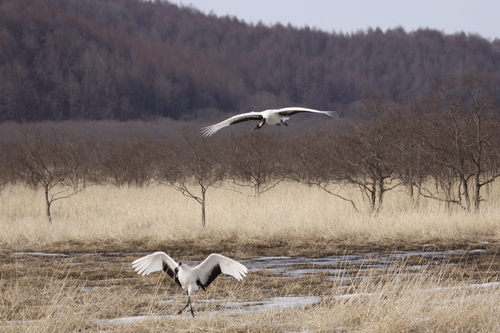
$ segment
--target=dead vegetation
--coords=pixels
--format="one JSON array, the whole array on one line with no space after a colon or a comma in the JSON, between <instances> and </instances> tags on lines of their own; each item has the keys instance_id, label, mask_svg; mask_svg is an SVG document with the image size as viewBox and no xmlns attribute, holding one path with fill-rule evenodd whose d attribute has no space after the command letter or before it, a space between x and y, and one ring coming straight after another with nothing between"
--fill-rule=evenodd
<instances>
[{"instance_id":1,"label":"dead vegetation","mask_svg":"<svg viewBox=\"0 0 500 333\"><path fill-rule=\"evenodd\" d=\"M43 208L44 193L21 186L7 186L0 194L2 227L0 231L0 245L13 252L29 251L72 252L145 252L157 250L181 251L183 257L196 254L200 247L208 251L227 252L238 258L272 255L300 255L317 256L365 248L378 250L397 249L411 249L420 244L434 244L440 248L462 248L474 243L487 242L495 243L499 241L498 206L496 188L490 188L490 199L479 213L471 213L461 210L449 211L442 203L431 200L412 202L402 188L393 191L384 210L376 215L355 211L349 203L325 194L321 189L291 182L283 184L257 198L235 190L229 185L212 189L208 205L206 227L200 226L198 203L167 187L158 186L136 187L91 186L84 191L55 205L53 223L46 224ZM345 192L360 201L356 192Z\"/></svg>"},{"instance_id":2,"label":"dead vegetation","mask_svg":"<svg viewBox=\"0 0 500 333\"><path fill-rule=\"evenodd\" d=\"M349 202L337 201L320 189L295 183L283 183L258 197L234 191L229 187L212 189L206 227L201 227L195 201L178 194L175 190L152 185L140 188L132 187L93 186L55 206L53 224L47 224L43 212L43 205L25 204L44 200L43 194L21 186L7 186L0 194L3 204L0 209L2 219L0 265L0 331L5 332L160 332L176 330L213 332L282 331L399 332L423 331L442 332L470 331L489 332L498 330L500 323L498 300L500 289L497 283L500 278L498 209L492 200L477 214L445 210L435 201L420 202L418 207L396 192L389 202L394 203L375 216L353 210ZM343 263L329 267L334 273L314 269L314 264L305 263L299 268L313 272L295 276L271 269L252 269L241 283L228 278L217 279L206 292L198 293L193 303L198 317L177 316L176 312L186 302L184 293L162 273L141 277L133 272L130 263L145 253L161 250L176 258L197 262L213 251L225 254L239 260L250 260L260 257L282 256L316 258L333 255L411 250L429 254L450 249L464 250L444 257L418 254L396 261L385 267L376 266L382 258L375 256L358 264ZM271 301L286 301L291 297L300 297L307 301L300 306L263 307ZM297 205L296 197L302 198L307 205ZM54 254L47 257L36 252ZM259 304L266 310L256 310Z\"/></svg>"},{"instance_id":3,"label":"dead vegetation","mask_svg":"<svg viewBox=\"0 0 500 333\"><path fill-rule=\"evenodd\" d=\"M162 272L141 278L133 272L129 264L141 254L98 253L68 256L42 256L26 253L2 253L0 288L2 299L0 306L0 329L4 332L115 332L161 332L167 330L222 332L255 331L269 332L294 331L394 332L407 331L437 331L444 332L467 331L496 331L500 322L497 299L500 295L500 287L492 282L499 280L498 245L488 245L488 253L477 254L473 251L466 254L453 255L448 258L416 257L399 262L386 270L377 269L368 262L348 269L355 279L328 279L320 272L293 278L284 276L271 270L252 270L241 283L229 278L217 279L207 291L198 293L194 301L197 318L175 314L185 304L185 294ZM294 295L315 300L303 306L277 306L264 310L256 310L255 305L264 305L270 299L285 299ZM415 265L431 267L415 274ZM199 260L200 255L194 255L192 259Z\"/></svg>"}]
</instances>

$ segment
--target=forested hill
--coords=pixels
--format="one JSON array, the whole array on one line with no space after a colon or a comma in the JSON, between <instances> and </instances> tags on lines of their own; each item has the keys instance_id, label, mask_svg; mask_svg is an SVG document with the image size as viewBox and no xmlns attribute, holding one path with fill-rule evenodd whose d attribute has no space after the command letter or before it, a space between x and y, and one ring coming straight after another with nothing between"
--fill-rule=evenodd
<instances>
[{"instance_id":1,"label":"forested hill","mask_svg":"<svg viewBox=\"0 0 500 333\"><path fill-rule=\"evenodd\" d=\"M383 91L397 102L408 102L431 91L433 78L447 74L476 73L500 77L500 40L490 41L479 36L464 33L447 35L435 30L424 29L408 32L401 28L384 31L373 29L352 34L324 32L313 29L279 25L248 24L233 18L207 15L192 8L180 7L164 1L112 0L0 0L0 121L12 120L113 119L146 119L162 116L178 119L215 116L222 112L258 110L263 108L299 105L322 109L336 109L348 113L356 102L376 92Z\"/></svg>"}]
</instances>

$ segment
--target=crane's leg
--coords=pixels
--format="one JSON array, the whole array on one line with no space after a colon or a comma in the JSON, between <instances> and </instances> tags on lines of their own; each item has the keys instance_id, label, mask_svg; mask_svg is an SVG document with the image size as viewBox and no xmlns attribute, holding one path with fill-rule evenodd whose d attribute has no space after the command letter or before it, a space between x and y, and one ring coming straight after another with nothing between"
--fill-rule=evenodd
<instances>
[{"instance_id":1,"label":"crane's leg","mask_svg":"<svg viewBox=\"0 0 500 333\"><path fill-rule=\"evenodd\" d=\"M188 301L186 305L177 313L180 314L184 311L182 310L186 309L189 305L190 308L190 311L193 317L194 317L194 312L192 306L191 299L190 301L190 296L188 296Z\"/></svg>"},{"instance_id":2,"label":"crane's leg","mask_svg":"<svg viewBox=\"0 0 500 333\"><path fill-rule=\"evenodd\" d=\"M193 317L194 318L195 317L193 309L191 300L189 298L190 310Z\"/></svg>"},{"instance_id":3,"label":"crane's leg","mask_svg":"<svg viewBox=\"0 0 500 333\"><path fill-rule=\"evenodd\" d=\"M177 313L180 314L181 314L185 308L186 309L190 304L190 298L188 295L188 301L186 305Z\"/></svg>"}]
</instances>

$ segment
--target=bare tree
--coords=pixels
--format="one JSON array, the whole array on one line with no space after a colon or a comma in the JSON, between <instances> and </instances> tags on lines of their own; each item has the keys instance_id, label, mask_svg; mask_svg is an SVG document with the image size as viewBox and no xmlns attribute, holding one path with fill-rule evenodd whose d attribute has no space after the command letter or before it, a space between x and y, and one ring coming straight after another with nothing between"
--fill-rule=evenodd
<instances>
[{"instance_id":1,"label":"bare tree","mask_svg":"<svg viewBox=\"0 0 500 333\"><path fill-rule=\"evenodd\" d=\"M123 141L107 142L103 148L105 151L103 158L102 165L104 178L109 182L118 187L126 185L131 186L133 185L141 187L149 184L154 179L154 163L156 146L155 142L142 135L136 134L131 141Z\"/></svg>"},{"instance_id":2,"label":"bare tree","mask_svg":"<svg viewBox=\"0 0 500 333\"><path fill-rule=\"evenodd\" d=\"M500 117L495 95L498 95L498 85L489 80L476 75L468 75L464 77L467 92L469 95L471 105L468 117L471 129L467 134L472 142L470 156L475 169L473 184L473 193L474 211L478 212L482 201L481 190L482 187L496 180L500 175L500 170L491 162L498 159L498 142L500 139L499 131L500 125ZM492 158L492 154L497 155Z\"/></svg>"},{"instance_id":3,"label":"bare tree","mask_svg":"<svg viewBox=\"0 0 500 333\"><path fill-rule=\"evenodd\" d=\"M188 130L184 130L183 137L184 139L183 144L176 145L169 141L165 146L163 150L159 152L159 157L158 162L163 163L157 167L157 174L156 178L159 183L170 187L178 191L184 195L195 200L201 205L201 218L202 226L206 227L206 214L207 192L208 189L215 186L223 179L224 171L224 165L218 161L216 152L218 148L213 139L201 138L199 135L190 133Z\"/></svg>"},{"instance_id":4,"label":"bare tree","mask_svg":"<svg viewBox=\"0 0 500 333\"><path fill-rule=\"evenodd\" d=\"M283 158L281 149L276 149L276 147L282 147L282 144L277 137L263 133L252 132L252 133L239 136L234 136L229 140L229 144L224 145L225 150L224 156L227 161L228 171L227 176L232 179L235 184L239 186L253 188L255 197L260 197L261 194L271 190L280 183L285 180L287 176L282 167Z\"/></svg>"},{"instance_id":5,"label":"bare tree","mask_svg":"<svg viewBox=\"0 0 500 333\"><path fill-rule=\"evenodd\" d=\"M398 108L393 108L391 114L385 121L389 124L394 135L393 141L390 148L394 149L394 158L395 172L394 177L404 186L409 197L413 203L417 203L420 198L418 192L429 173L429 169L432 164L428 157L424 148L424 141L422 137L425 130L422 125L409 107L399 105Z\"/></svg>"},{"instance_id":6,"label":"bare tree","mask_svg":"<svg viewBox=\"0 0 500 333\"><path fill-rule=\"evenodd\" d=\"M382 97L377 96L372 100L364 100L364 108L360 114L361 118L346 123L342 132L335 136L333 143L341 174L340 178L345 182L358 186L368 200L371 213L377 213L382 207L384 195L389 191L400 185L395 176L396 170L394 145L398 139L390 121L393 109L397 107Z\"/></svg>"},{"instance_id":7,"label":"bare tree","mask_svg":"<svg viewBox=\"0 0 500 333\"><path fill-rule=\"evenodd\" d=\"M359 211L354 201L332 189L332 185L342 188L345 182L343 178L342 166L339 161L336 149L337 149L337 135L327 135L324 133L317 133L314 135L303 135L292 142L291 145L292 156L290 159L288 174L290 178L297 182L305 184L309 186L316 186L330 195L342 200L350 203L356 211Z\"/></svg>"},{"instance_id":8,"label":"bare tree","mask_svg":"<svg viewBox=\"0 0 500 333\"><path fill-rule=\"evenodd\" d=\"M500 116L497 109L495 95L498 91L498 87L493 80L475 75L464 75L460 76L451 76L436 80L437 93L432 95L426 102L424 109L420 110L423 122L429 130L426 136L426 144L430 154L437 165L446 170L447 180L444 187L447 191L443 197L426 188L421 188L421 194L426 197L458 205L468 211L478 211L482 200L481 195L481 188L500 177L500 172L493 161L498 159L497 143L499 139ZM437 169L434 173L435 178L439 172L443 175L443 169ZM442 184L445 178L439 177ZM452 190L453 185L456 189Z\"/></svg>"},{"instance_id":9,"label":"bare tree","mask_svg":"<svg viewBox=\"0 0 500 333\"><path fill-rule=\"evenodd\" d=\"M42 126L36 125L27 125L19 127L23 142L17 151L13 153L13 161L16 166L16 176L34 189L43 189L44 194L47 220L51 223L52 221L51 210L52 204L56 201L64 199L74 195L85 189L87 183L79 181L81 177L75 178L75 166L68 144L71 140L64 134L58 133L53 129L49 129L44 134Z\"/></svg>"},{"instance_id":10,"label":"bare tree","mask_svg":"<svg viewBox=\"0 0 500 333\"><path fill-rule=\"evenodd\" d=\"M15 170L15 166L13 165L11 156L12 152L16 150L16 145L13 143L9 143L1 142L0 145L0 193L9 182L14 182L13 175Z\"/></svg>"}]
</instances>

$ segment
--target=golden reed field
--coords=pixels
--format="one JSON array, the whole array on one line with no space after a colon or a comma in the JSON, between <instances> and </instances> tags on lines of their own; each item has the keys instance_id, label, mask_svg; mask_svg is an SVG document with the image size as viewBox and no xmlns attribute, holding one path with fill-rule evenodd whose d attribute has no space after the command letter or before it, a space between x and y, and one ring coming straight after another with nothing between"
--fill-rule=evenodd
<instances>
[{"instance_id":1,"label":"golden reed field","mask_svg":"<svg viewBox=\"0 0 500 333\"><path fill-rule=\"evenodd\" d=\"M228 184L220 188L209 188L207 195L207 226L202 228L200 204L168 187L152 185L142 188L131 187L91 186L72 197L54 202L52 209L53 222L49 224L45 216L43 194L21 186L8 185L0 193L0 293L0 332L162 332L175 331L200 332L500 332L500 225L499 188L491 188L478 214L448 209L441 203L424 199L412 202L402 188L391 191L386 197L382 211L374 216L365 209L355 212L349 203L338 199L317 188L294 183L284 183L257 198ZM176 314L186 301L186 295L162 271L143 278L134 272L129 263L141 256L161 249L176 259L197 263L215 251L240 261L249 267L249 273L242 283L230 278L219 278L204 292L200 290L193 299L196 317L188 313ZM357 190L338 189L364 207ZM333 261L322 268L315 264L326 257ZM277 268L277 260L284 260L287 264Z\"/></svg>"}]
</instances>

